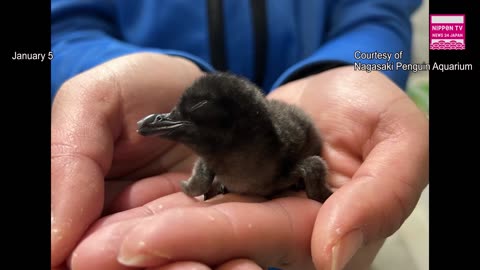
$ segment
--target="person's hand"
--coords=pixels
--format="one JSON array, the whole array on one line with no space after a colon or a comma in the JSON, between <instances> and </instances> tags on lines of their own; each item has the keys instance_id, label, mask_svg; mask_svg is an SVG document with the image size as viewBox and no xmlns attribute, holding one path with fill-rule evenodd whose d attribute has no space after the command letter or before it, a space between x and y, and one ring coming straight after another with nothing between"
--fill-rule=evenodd
<instances>
[{"instance_id":1,"label":"person's hand","mask_svg":"<svg viewBox=\"0 0 480 270\"><path fill-rule=\"evenodd\" d=\"M161 269L183 269L187 267L227 269L258 269L262 267L275 266L284 269L341 269L350 261L345 269L363 270L368 268L385 239L396 231L412 211L428 181L428 120L411 100L385 76L377 72L367 73L353 71L352 66L335 69L287 84L278 89L269 96L299 105L310 114L321 131L326 144L324 155L330 168L329 183L337 189L324 205L302 197L290 196L269 201L229 194L203 202L188 197L182 193L173 193L178 187L171 189L161 186L163 175L138 181L118 199L131 198L132 205L140 205L141 190L157 189L162 194L170 194L135 208L125 207L116 209L125 211L103 218L94 225L76 249L70 261L74 269L134 269L123 265Z\"/></svg>"},{"instance_id":2,"label":"person's hand","mask_svg":"<svg viewBox=\"0 0 480 270\"><path fill-rule=\"evenodd\" d=\"M316 218L311 241L312 255L317 269L341 269L351 259L346 269L362 270L368 268L385 239L397 231L414 209L422 192L428 183L429 161L429 126L427 116L418 109L411 99L380 72L367 73L353 70L350 66L331 70L321 74L285 85L273 93L272 97L299 104L313 116L324 137L326 145L324 154L331 171L329 183L338 188L333 196L322 206Z\"/></svg>"},{"instance_id":3,"label":"person's hand","mask_svg":"<svg viewBox=\"0 0 480 270\"><path fill-rule=\"evenodd\" d=\"M187 148L154 138L144 138L136 133L136 122L150 113L166 112L173 106L184 89L202 74L196 65L185 59L150 53L139 53L118 58L98 66L74 77L63 85L56 95L52 108L51 139L51 196L51 267L60 266L69 255L89 226L99 217L104 207L104 179L132 180L168 171L179 171L190 172L194 156ZM108 209L113 213L119 209L135 207L163 195L162 192L172 193L174 187L170 182L177 182L177 173L164 176L160 184L164 188L143 190L141 197L136 198L124 196Z\"/></svg>"}]
</instances>

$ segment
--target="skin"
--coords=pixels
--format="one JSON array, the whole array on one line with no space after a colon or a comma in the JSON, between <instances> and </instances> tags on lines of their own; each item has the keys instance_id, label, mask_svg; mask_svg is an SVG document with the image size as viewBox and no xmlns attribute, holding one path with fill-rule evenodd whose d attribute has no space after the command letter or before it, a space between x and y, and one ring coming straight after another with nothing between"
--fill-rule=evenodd
<instances>
[{"instance_id":1,"label":"skin","mask_svg":"<svg viewBox=\"0 0 480 270\"><path fill-rule=\"evenodd\" d=\"M182 269L187 265L203 269L230 269L229 264L242 269L284 265L281 269L341 269L349 261L345 269L368 269L384 240L398 229L413 210L428 181L428 120L409 98L385 76L377 72L368 73L353 71L352 67L337 68L284 85L268 97L299 105L311 115L317 127L323 131L325 143L324 156L330 168L329 184L336 188L335 193L322 205L300 193L267 201L260 198L226 194L204 202L180 193L179 183L190 175L195 157L187 148L156 138L146 138L135 135L136 121L162 105L165 112L171 109L182 90L201 74L197 67L186 60L154 54L134 54L113 60L77 76L62 86L54 102L52 112L52 267L61 267L65 262L74 269ZM109 185L119 180L134 181L115 197ZM140 266L132 268L124 264Z\"/></svg>"}]
</instances>

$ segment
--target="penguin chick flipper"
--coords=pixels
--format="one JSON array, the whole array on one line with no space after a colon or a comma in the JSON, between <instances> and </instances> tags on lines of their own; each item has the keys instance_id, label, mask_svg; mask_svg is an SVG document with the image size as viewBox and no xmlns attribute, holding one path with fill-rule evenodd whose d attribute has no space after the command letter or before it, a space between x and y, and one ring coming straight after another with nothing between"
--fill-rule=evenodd
<instances>
[{"instance_id":1,"label":"penguin chick flipper","mask_svg":"<svg viewBox=\"0 0 480 270\"><path fill-rule=\"evenodd\" d=\"M200 196L207 193L210 189L215 175L213 171L208 168L203 160L204 159L199 158L195 164L192 175L187 181L180 182L181 190L186 194L192 197Z\"/></svg>"},{"instance_id":2,"label":"penguin chick flipper","mask_svg":"<svg viewBox=\"0 0 480 270\"><path fill-rule=\"evenodd\" d=\"M308 198L324 203L328 199L332 193L328 188L326 184L327 172L328 168L326 162L319 156L311 156L299 162L296 166L292 174L303 179L305 186L306 193Z\"/></svg>"}]
</instances>

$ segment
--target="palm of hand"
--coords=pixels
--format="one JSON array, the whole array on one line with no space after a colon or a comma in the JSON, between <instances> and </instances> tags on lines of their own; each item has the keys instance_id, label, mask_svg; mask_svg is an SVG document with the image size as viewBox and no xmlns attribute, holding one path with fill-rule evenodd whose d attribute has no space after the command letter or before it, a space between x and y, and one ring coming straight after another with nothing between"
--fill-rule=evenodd
<instances>
[{"instance_id":1,"label":"palm of hand","mask_svg":"<svg viewBox=\"0 0 480 270\"><path fill-rule=\"evenodd\" d=\"M75 265L89 267L102 265L103 269L125 269L117 261L117 253L130 254L146 252L165 255L148 257L142 262L136 261L138 266L150 266L161 265L172 261L195 260L214 266L236 257L247 257L262 265L284 265L283 269L313 268L310 255L317 265L328 266L332 256L331 249L338 241L334 232L341 233L342 226L368 216L369 208L375 207L386 198L380 194L373 194L369 187L361 183L378 176L378 169L387 168L392 156L382 154L393 143L407 143L408 141L394 140L404 132L401 120L414 111L413 107L396 114L397 106L405 101L406 95L377 86L370 92L353 79L354 84L343 78L344 83L338 83L338 75L326 73L287 84L269 96L297 104L311 114L326 142L324 155L330 168L329 184L339 189L320 210L320 204L303 198L282 198L267 202L257 198L245 198L233 194L207 202L196 201L178 192L155 200L159 194L164 195L178 191L178 186L167 188L161 184L166 178L173 179L174 185L183 178L179 175L167 174L139 181L135 185L144 187L121 194L118 201L128 197L128 203L119 204L118 210L127 210L99 220L77 249ZM136 137L133 125L127 124L115 145L115 152L110 176L117 178L140 178L165 171L174 166L158 166L168 160L187 160L179 167L179 171L190 172L192 156L190 151L158 139L147 140ZM366 239L371 230L384 230L385 237L399 226L406 212L416 200L407 201L409 205L401 204L406 200L399 196L400 204L390 203L385 206L402 214L390 224L364 230ZM110 253L98 252L99 243L109 239ZM136 113L125 117L125 123L134 123L142 116ZM193 242L205 243L200 251L193 251L188 247ZM121 237L113 241L108 236L128 233L128 237ZM159 193L145 196L145 190L157 189ZM335 216L346 213L352 217L343 219ZM314 225L316 221L323 220L324 226ZM222 220L213 227L209 221ZM159 239L155 243L144 241L146 239ZM251 243L262 236L262 243ZM174 103L165 104L165 112ZM264 224L277 224L274 229ZM131 243L143 243L142 247L135 246ZM227 244L232 248L227 251L223 249ZM365 266L371 261L367 255ZM169 227L161 226L168 220ZM128 156L124 161L118 157ZM391 189L384 189L390 195ZM148 236L141 231L149 231ZM232 235L232 226L236 231ZM237 229L243 226L248 229Z\"/></svg>"}]
</instances>

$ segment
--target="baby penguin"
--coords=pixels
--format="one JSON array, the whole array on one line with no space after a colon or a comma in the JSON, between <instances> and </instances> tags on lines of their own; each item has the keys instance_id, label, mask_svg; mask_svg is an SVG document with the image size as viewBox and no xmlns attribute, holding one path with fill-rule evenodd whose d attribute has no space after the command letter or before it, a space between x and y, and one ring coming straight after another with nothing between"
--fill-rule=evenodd
<instances>
[{"instance_id":1,"label":"baby penguin","mask_svg":"<svg viewBox=\"0 0 480 270\"><path fill-rule=\"evenodd\" d=\"M327 165L320 155L322 148L321 137L308 116L298 107L274 100L267 100L259 88L253 83L242 77L228 73L220 72L205 75L197 80L184 92L176 106L169 113L153 114L147 116L138 122L138 133L144 136L157 136L182 143L191 148L199 157L195 164L191 177L186 181L181 182L182 191L192 197L203 195L206 200L218 194L227 192L248 195L255 195L269 198L283 191L300 187L304 188L309 198L323 203L332 193L326 185Z\"/></svg>"}]
</instances>

